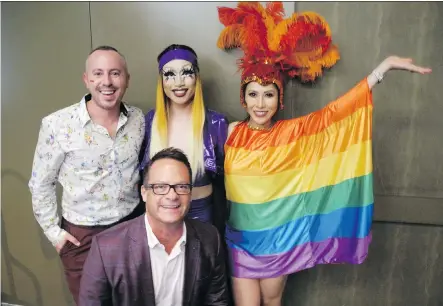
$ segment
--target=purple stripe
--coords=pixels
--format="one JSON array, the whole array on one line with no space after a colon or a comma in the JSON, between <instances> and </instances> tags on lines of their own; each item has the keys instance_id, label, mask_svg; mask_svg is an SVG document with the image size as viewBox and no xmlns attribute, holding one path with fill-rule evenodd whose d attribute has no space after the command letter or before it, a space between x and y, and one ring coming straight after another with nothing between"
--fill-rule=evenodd
<instances>
[{"instance_id":1,"label":"purple stripe","mask_svg":"<svg viewBox=\"0 0 443 306\"><path fill-rule=\"evenodd\" d=\"M308 243L298 246L287 252L275 255L257 256L253 256L242 250L234 248L228 250L230 259L232 276L236 277L256 279L259 278L271 278L283 275L288 275L306 269L311 268L319 264L338 264L342 263L357 264L363 263L367 256L369 245L372 239L372 233L363 238L332 238L321 242L313 243Z\"/></svg>"}]
</instances>

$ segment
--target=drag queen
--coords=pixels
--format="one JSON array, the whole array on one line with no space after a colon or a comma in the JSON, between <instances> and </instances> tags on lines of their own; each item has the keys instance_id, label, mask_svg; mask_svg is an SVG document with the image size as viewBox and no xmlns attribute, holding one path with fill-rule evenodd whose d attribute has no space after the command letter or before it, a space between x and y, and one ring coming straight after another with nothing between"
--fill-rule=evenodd
<instances>
[{"instance_id":1,"label":"drag queen","mask_svg":"<svg viewBox=\"0 0 443 306\"><path fill-rule=\"evenodd\" d=\"M203 99L202 87L197 56L194 50L188 46L175 44L169 46L158 55L158 80L155 109L148 112L145 118L146 127L144 143L142 147L140 167L142 171L153 155L160 150L167 147L175 147L184 151L190 161L193 173L193 185L191 206L187 217L215 224L220 230L226 220L225 210L226 202L223 179L224 144L226 140L228 123L226 118L222 115L205 107Z\"/></svg>"}]
</instances>

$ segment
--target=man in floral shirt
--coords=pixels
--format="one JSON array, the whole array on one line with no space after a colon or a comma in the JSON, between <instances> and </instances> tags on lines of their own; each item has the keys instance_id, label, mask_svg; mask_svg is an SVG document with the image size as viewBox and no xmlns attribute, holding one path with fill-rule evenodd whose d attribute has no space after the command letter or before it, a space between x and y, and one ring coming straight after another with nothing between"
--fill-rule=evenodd
<instances>
[{"instance_id":1,"label":"man in floral shirt","mask_svg":"<svg viewBox=\"0 0 443 306\"><path fill-rule=\"evenodd\" d=\"M75 301L77 302L83 265L90 248L92 237L99 232L116 224L143 214L145 208L137 206L140 202L138 187L139 178L138 163L138 155L144 135L144 117L141 110L122 102L130 78L124 57L114 48L102 45L91 52L86 62L86 70L82 78L89 92L80 102L57 111L43 118L38 139L29 186L31 191L34 215L44 232L59 254L63 263L68 284ZM57 181L63 186L63 194L61 203L62 219L57 212L56 189Z\"/></svg>"}]
</instances>

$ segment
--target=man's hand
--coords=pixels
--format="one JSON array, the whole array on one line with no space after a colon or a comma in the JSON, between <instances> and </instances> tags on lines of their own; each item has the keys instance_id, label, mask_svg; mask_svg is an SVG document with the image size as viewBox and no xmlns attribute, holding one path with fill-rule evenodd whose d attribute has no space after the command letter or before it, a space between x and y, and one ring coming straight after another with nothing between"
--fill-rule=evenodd
<instances>
[{"instance_id":1,"label":"man's hand","mask_svg":"<svg viewBox=\"0 0 443 306\"><path fill-rule=\"evenodd\" d=\"M64 238L55 246L57 252L59 255L61 250L67 242L68 241L69 241L78 247L79 245L80 247L80 242L73 236L70 234L66 232L64 235Z\"/></svg>"}]
</instances>

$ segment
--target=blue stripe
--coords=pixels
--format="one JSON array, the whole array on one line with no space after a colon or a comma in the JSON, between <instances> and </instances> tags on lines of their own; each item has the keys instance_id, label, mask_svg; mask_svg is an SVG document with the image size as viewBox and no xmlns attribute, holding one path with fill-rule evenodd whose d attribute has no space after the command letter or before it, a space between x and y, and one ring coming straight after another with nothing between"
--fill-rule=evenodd
<instances>
[{"instance_id":1,"label":"blue stripe","mask_svg":"<svg viewBox=\"0 0 443 306\"><path fill-rule=\"evenodd\" d=\"M277 254L289 251L295 247L310 242L320 242L327 239L334 238L365 238L369 233L371 228L373 211L373 203L363 207L357 207L338 209L328 214L314 215L304 217L287 223L272 229L260 231L238 231L228 226L226 229L226 239L230 248L239 248L255 256Z\"/></svg>"}]
</instances>

